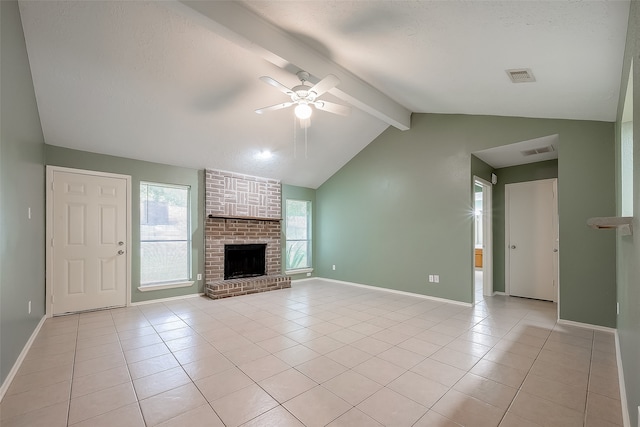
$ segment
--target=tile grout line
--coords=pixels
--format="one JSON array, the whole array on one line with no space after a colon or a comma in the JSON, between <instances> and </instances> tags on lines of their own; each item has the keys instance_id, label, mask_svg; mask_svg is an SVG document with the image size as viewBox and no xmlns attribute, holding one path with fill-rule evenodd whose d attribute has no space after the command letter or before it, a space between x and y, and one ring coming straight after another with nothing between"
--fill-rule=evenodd
<instances>
[{"instance_id":1,"label":"tile grout line","mask_svg":"<svg viewBox=\"0 0 640 427\"><path fill-rule=\"evenodd\" d=\"M551 329L544 342L538 351L534 360L533 364L530 366L517 391L504 414L503 419L501 419L501 422L512 407L515 401L518 396L523 390L523 386L527 379L531 375L531 371L534 365L541 353L558 323L556 319L556 321ZM537 425L538 423L530 420L526 420L533 423Z\"/></svg>"},{"instance_id":2,"label":"tile grout line","mask_svg":"<svg viewBox=\"0 0 640 427\"><path fill-rule=\"evenodd\" d=\"M71 403L73 392L73 386L75 375L75 369L78 347L78 339L80 330L79 328L80 324L79 321L80 317L79 314L73 314L76 318L76 336L74 350L73 360L72 364L71 381L69 392L69 396L68 403L66 424L69 425L71 412L70 413L71 407Z\"/></svg>"}]
</instances>

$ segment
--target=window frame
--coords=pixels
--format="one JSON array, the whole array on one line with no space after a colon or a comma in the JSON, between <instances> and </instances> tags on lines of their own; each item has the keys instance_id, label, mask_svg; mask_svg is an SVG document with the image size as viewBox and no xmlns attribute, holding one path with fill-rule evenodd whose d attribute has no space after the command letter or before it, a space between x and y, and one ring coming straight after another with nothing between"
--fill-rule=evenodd
<instances>
[{"instance_id":1,"label":"window frame","mask_svg":"<svg viewBox=\"0 0 640 427\"><path fill-rule=\"evenodd\" d=\"M287 198L285 202L284 229L285 240L284 249L284 263L285 274L290 274L311 273L313 270L313 248L312 244L313 238L313 228L312 224L313 214L313 202L310 200L291 198ZM287 231L288 227L288 218L289 202L301 202L305 203L307 207L306 212L306 217L307 239L289 239ZM287 247L289 242L306 242L307 250L307 266L299 268L289 268L287 252Z\"/></svg>"},{"instance_id":2,"label":"window frame","mask_svg":"<svg viewBox=\"0 0 640 427\"><path fill-rule=\"evenodd\" d=\"M166 289L189 287L195 283L193 280L193 265L192 267L193 255L192 222L192 209L191 205L192 189L191 185L167 183L141 180L139 184L139 213L140 217L138 222L140 227L138 239L138 243L140 246L140 265L139 269L140 275L140 285L137 289L143 292ZM142 212L141 206L142 204L142 188L144 185L151 186L187 190L185 207L186 209L186 240L166 240L170 241L186 242L187 251L186 270L188 277L172 280L161 281L142 283L142 268L143 264L142 251L142 244L146 242L157 242L157 240L143 240L142 235Z\"/></svg>"}]
</instances>

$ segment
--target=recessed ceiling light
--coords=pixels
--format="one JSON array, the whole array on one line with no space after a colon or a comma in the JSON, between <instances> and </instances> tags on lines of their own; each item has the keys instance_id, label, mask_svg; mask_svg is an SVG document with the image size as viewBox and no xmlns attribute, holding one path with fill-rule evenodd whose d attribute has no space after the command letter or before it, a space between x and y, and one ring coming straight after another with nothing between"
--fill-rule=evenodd
<instances>
[{"instance_id":1,"label":"recessed ceiling light","mask_svg":"<svg viewBox=\"0 0 640 427\"><path fill-rule=\"evenodd\" d=\"M270 159L273 155L273 153L269 150L263 150L259 152L254 156L257 159L262 160L266 160Z\"/></svg>"}]
</instances>

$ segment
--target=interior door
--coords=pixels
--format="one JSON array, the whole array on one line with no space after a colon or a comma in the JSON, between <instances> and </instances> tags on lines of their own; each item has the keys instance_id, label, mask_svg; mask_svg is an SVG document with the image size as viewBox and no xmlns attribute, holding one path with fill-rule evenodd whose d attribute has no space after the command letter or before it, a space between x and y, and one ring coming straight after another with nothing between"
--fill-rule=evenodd
<instances>
[{"instance_id":1,"label":"interior door","mask_svg":"<svg viewBox=\"0 0 640 427\"><path fill-rule=\"evenodd\" d=\"M89 172L74 172L54 170L51 188L52 230L51 286L53 315L117 306L126 306L128 259L127 252L127 179L123 178L99 175L93 175Z\"/></svg>"},{"instance_id":2,"label":"interior door","mask_svg":"<svg viewBox=\"0 0 640 427\"><path fill-rule=\"evenodd\" d=\"M508 287L510 295L554 301L556 293L556 286L554 260L557 255L556 217L557 213L555 194L555 179L509 184L505 186L506 198L506 219L507 265Z\"/></svg>"}]
</instances>

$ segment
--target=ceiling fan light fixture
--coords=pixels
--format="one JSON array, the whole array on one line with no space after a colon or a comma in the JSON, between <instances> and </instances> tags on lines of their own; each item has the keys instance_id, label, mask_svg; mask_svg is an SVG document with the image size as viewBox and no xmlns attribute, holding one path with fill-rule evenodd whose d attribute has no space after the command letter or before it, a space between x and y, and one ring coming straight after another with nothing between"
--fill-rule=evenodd
<instances>
[{"instance_id":1,"label":"ceiling fan light fixture","mask_svg":"<svg viewBox=\"0 0 640 427\"><path fill-rule=\"evenodd\" d=\"M296 117L297 117L302 120L304 120L310 118L312 114L312 108L306 103L299 103L295 108L294 112L295 112Z\"/></svg>"}]
</instances>

